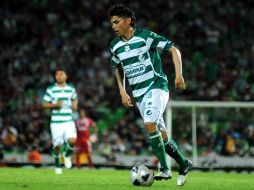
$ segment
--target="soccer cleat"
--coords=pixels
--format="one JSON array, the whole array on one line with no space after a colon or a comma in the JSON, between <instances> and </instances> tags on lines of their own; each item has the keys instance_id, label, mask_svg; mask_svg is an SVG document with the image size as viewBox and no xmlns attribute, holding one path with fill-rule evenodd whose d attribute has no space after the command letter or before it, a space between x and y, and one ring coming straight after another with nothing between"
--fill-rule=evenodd
<instances>
[{"instance_id":1,"label":"soccer cleat","mask_svg":"<svg viewBox=\"0 0 254 190\"><path fill-rule=\"evenodd\" d=\"M67 169L70 169L72 166L71 156L67 157L64 156L64 164Z\"/></svg>"},{"instance_id":2,"label":"soccer cleat","mask_svg":"<svg viewBox=\"0 0 254 190\"><path fill-rule=\"evenodd\" d=\"M171 177L171 174L169 170L166 170L162 168L160 168L160 170L154 177L155 180L159 181L164 179L165 180L171 179L172 175Z\"/></svg>"},{"instance_id":3,"label":"soccer cleat","mask_svg":"<svg viewBox=\"0 0 254 190\"><path fill-rule=\"evenodd\" d=\"M182 186L186 183L187 175L179 175L177 179L177 184L178 186Z\"/></svg>"},{"instance_id":4,"label":"soccer cleat","mask_svg":"<svg viewBox=\"0 0 254 190\"><path fill-rule=\"evenodd\" d=\"M186 160L185 163L184 167L180 168L179 172L179 176L177 180L177 185L181 186L185 184L187 179L187 175L188 171L192 168L193 165L191 161L190 160Z\"/></svg>"},{"instance_id":5,"label":"soccer cleat","mask_svg":"<svg viewBox=\"0 0 254 190\"><path fill-rule=\"evenodd\" d=\"M55 168L55 174L62 174L62 168Z\"/></svg>"}]
</instances>

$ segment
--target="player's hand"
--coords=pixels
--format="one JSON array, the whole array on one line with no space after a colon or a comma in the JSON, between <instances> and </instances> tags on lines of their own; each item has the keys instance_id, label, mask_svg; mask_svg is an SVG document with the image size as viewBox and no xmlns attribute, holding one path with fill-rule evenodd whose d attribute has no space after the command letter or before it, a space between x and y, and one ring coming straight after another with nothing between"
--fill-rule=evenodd
<instances>
[{"instance_id":1,"label":"player's hand","mask_svg":"<svg viewBox=\"0 0 254 190\"><path fill-rule=\"evenodd\" d=\"M61 101L59 101L55 103L55 107L60 109L61 107L62 109L63 103L62 101Z\"/></svg>"},{"instance_id":2,"label":"player's hand","mask_svg":"<svg viewBox=\"0 0 254 190\"><path fill-rule=\"evenodd\" d=\"M72 108L73 110L77 110L78 108L78 106L76 102L72 102Z\"/></svg>"},{"instance_id":3,"label":"player's hand","mask_svg":"<svg viewBox=\"0 0 254 190\"><path fill-rule=\"evenodd\" d=\"M176 75L175 82L175 88L178 90L185 90L186 86L185 88L185 84L184 79L182 75Z\"/></svg>"},{"instance_id":4,"label":"player's hand","mask_svg":"<svg viewBox=\"0 0 254 190\"><path fill-rule=\"evenodd\" d=\"M133 104L132 104L130 96L126 93L122 93L121 95L122 99L122 103L125 107L129 108L133 107Z\"/></svg>"}]
</instances>

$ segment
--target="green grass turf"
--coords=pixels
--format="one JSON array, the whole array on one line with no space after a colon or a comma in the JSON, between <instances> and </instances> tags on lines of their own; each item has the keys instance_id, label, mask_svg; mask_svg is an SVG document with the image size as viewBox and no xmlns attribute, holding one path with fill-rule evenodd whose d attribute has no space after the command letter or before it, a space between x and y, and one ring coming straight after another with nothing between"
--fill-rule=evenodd
<instances>
[{"instance_id":1,"label":"green grass turf","mask_svg":"<svg viewBox=\"0 0 254 190\"><path fill-rule=\"evenodd\" d=\"M160 190L164 189L171 190L169 189L202 190L254 190L254 174L241 174L217 172L198 172L194 171L189 173L187 182L184 186L180 187L176 185L177 173L173 173L173 177L171 180L159 182L155 181L152 187L136 187L130 184L129 175L129 170L91 170L83 169L79 170L75 169L69 170L64 169L62 175L54 175L54 168L35 168L0 168L0 190L50 190L48 189L57 190L116 190L147 189Z\"/></svg>"}]
</instances>

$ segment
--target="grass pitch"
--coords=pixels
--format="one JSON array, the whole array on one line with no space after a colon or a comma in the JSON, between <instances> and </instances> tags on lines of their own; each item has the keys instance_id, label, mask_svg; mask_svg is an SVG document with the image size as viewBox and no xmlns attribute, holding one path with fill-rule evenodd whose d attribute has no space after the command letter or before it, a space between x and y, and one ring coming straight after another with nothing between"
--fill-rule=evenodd
<instances>
[{"instance_id":1,"label":"grass pitch","mask_svg":"<svg viewBox=\"0 0 254 190\"><path fill-rule=\"evenodd\" d=\"M54 169L52 168L0 168L0 190L50 190L48 189L57 190L126 190L137 189L139 190L144 189L161 190L163 189L168 190L172 189L199 190L254 190L254 174L239 174L233 173L211 172L199 172L193 171L188 174L188 179L185 185L180 187L176 185L177 173L173 173L173 179L166 181L155 181L151 187L136 187L130 184L129 175L131 171L125 170L91 170L83 169L79 170L75 169L69 170L64 169L62 175L58 175L54 174Z\"/></svg>"}]
</instances>

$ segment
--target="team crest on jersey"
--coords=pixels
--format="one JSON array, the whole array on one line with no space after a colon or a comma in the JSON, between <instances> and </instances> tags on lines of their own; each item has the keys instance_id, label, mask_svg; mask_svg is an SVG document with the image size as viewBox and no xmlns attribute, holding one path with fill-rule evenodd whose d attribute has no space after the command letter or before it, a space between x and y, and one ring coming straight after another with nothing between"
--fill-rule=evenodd
<instances>
[{"instance_id":1,"label":"team crest on jersey","mask_svg":"<svg viewBox=\"0 0 254 190\"><path fill-rule=\"evenodd\" d=\"M130 47L127 45L125 45L125 52L126 52L130 51Z\"/></svg>"}]
</instances>

